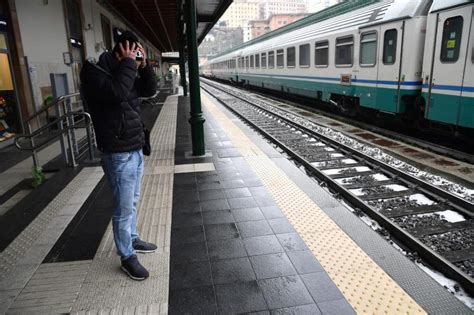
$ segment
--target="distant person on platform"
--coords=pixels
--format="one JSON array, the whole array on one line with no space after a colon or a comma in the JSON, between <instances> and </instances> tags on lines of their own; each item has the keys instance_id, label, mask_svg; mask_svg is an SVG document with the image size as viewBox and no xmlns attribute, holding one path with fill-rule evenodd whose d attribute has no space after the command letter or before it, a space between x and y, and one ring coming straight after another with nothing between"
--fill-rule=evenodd
<instances>
[{"instance_id":1,"label":"distant person on platform","mask_svg":"<svg viewBox=\"0 0 474 315\"><path fill-rule=\"evenodd\" d=\"M155 94L157 87L155 75L150 66L147 65L145 52L136 35L126 30L119 37L117 43L111 52L105 52L100 56L97 64L90 62L85 63L81 72L82 91L92 118L98 147L102 154L102 165L113 194L113 215L112 219L114 238L118 253L121 258L121 269L131 278L135 280L144 280L149 276L149 272L139 263L136 253L148 253L153 252L157 249L156 245L143 241L138 237L137 226L137 206L139 199L141 182L144 166L144 162L142 149L145 143L144 126L140 113L140 104L139 97L149 97Z\"/></svg>"}]
</instances>

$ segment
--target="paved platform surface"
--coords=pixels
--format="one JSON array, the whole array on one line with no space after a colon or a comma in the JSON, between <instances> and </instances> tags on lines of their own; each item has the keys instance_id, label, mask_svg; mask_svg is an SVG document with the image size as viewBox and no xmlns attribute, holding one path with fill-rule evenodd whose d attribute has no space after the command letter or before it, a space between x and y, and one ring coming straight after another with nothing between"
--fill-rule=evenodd
<instances>
[{"instance_id":1,"label":"paved platform surface","mask_svg":"<svg viewBox=\"0 0 474 315\"><path fill-rule=\"evenodd\" d=\"M175 175L171 247L170 300L170 313L180 313L188 309L206 312L321 313L331 314L374 313L436 313L440 314L470 312L463 304L454 298L355 216L343 205L311 180L295 166L237 119L204 94L202 99L204 111L208 157L201 159L203 163L213 162L216 170L211 172L180 174ZM191 149L186 123L188 110L179 109L176 163L187 164L186 157Z\"/></svg>"},{"instance_id":2,"label":"paved platform surface","mask_svg":"<svg viewBox=\"0 0 474 315\"><path fill-rule=\"evenodd\" d=\"M448 293L355 216L341 203L320 187L270 145L204 93L203 108L205 118L206 156L193 158L191 151L188 98L173 96L168 97L152 130L152 155L146 158L141 200L138 211L138 228L141 238L158 243L157 253L138 256L140 260L150 271L151 277L143 282L136 282L126 277L119 269L119 259L115 252L110 225L93 260L43 264L43 259L103 175L101 168L85 168L11 246L0 254L0 312L14 313L135 314L182 313L200 314L229 313L287 314L418 314L469 314L470 310Z\"/></svg>"}]
</instances>

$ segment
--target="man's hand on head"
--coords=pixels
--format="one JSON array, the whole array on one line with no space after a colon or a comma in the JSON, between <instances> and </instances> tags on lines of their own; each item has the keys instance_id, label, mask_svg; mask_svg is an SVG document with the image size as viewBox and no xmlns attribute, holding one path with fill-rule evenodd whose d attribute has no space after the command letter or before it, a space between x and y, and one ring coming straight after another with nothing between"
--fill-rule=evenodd
<instances>
[{"instance_id":1,"label":"man's hand on head","mask_svg":"<svg viewBox=\"0 0 474 315\"><path fill-rule=\"evenodd\" d=\"M127 42L126 40L123 46L122 43L118 43L118 52L114 53L119 61L123 60L125 58L130 58L134 60L136 63L136 55L139 49L139 48L136 43L130 43L127 39Z\"/></svg>"},{"instance_id":2,"label":"man's hand on head","mask_svg":"<svg viewBox=\"0 0 474 315\"><path fill-rule=\"evenodd\" d=\"M142 60L137 61L139 67L141 68L145 66L146 66L146 60L147 56L146 55L145 50L141 44L139 43L137 43L138 49L141 53L143 57L142 56Z\"/></svg>"}]
</instances>

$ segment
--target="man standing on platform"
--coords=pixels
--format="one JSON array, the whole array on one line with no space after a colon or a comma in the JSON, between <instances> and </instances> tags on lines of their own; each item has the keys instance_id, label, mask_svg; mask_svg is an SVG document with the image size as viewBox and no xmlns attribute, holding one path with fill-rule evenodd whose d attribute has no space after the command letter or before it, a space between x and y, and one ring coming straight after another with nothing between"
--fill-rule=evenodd
<instances>
[{"instance_id":1,"label":"man standing on platform","mask_svg":"<svg viewBox=\"0 0 474 315\"><path fill-rule=\"evenodd\" d=\"M144 127L140 112L140 104L139 97L149 97L155 94L157 87L155 75L150 66L146 65L146 54L134 33L126 31L119 36L118 41L112 52L105 52L100 56L97 64L86 62L81 72L82 91L92 118L98 147L102 152L102 165L113 194L113 215L112 219L114 238L118 253L121 258L121 269L131 278L135 280L144 280L149 276L149 272L139 263L135 252L150 253L157 249L156 245L142 241L138 236L137 229L137 206L140 194L140 188L144 165L142 149L145 143Z\"/></svg>"}]
</instances>

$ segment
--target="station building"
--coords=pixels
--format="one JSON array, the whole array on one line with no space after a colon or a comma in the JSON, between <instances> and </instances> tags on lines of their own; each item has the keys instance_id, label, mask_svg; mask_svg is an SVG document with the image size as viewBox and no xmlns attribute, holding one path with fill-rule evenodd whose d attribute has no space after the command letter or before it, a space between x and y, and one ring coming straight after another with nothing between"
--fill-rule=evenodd
<instances>
[{"instance_id":1,"label":"station building","mask_svg":"<svg viewBox=\"0 0 474 315\"><path fill-rule=\"evenodd\" d=\"M49 101L57 97L57 93L67 94L79 91L79 75L83 62L89 58L97 59L104 51L111 50L114 44L114 38L123 30L131 29L135 32L146 49L148 59L153 64L158 76L160 67L160 50L156 47L119 12L103 1L55 0L12 0L0 2L0 148L12 143L15 134L22 133L22 119L31 116Z\"/></svg>"},{"instance_id":2,"label":"station building","mask_svg":"<svg viewBox=\"0 0 474 315\"><path fill-rule=\"evenodd\" d=\"M275 99L246 92L247 99L237 99L220 84L199 78L197 47L230 4L231 0L10 0L1 2L0 37L0 120L4 136L0 148L0 314L230 314L472 314L472 306L462 302L403 254L401 248L386 240L387 233L377 234L372 223L353 214L362 212L340 197L349 195L349 189L371 188L373 183L349 183L345 194L335 193L333 186L316 179L302 168L301 159L292 159L279 147L263 138L252 121L239 120L236 115L263 113L263 123L310 154L324 157L324 163L355 156L336 153L331 141L309 136L273 115L288 109L288 104L278 103L274 111L250 110L246 104L275 105ZM169 64L179 64L181 87L175 88L177 79L159 83L158 94L142 102L143 124L150 130L151 154L142 160L144 169L136 228L143 239L157 244L158 250L140 255L140 260L150 271L150 277L142 283L129 279L120 270L111 223L113 196L98 159L86 159L84 151L74 164L74 148L70 140L66 150L56 141L47 146L20 151L8 143L37 112L44 110L45 99L79 91L78 76L85 59L95 58L113 46L113 36L123 29L135 31L145 47L158 76L167 73ZM336 126L363 139L371 139L367 131L332 121L326 117L297 109L302 116L311 117L311 124ZM37 155L48 176L42 184L31 188L31 155ZM321 165L325 177L342 180L355 175L348 166L334 172L334 164ZM394 148L425 159L427 151L398 145ZM358 175L383 172L372 164L371 169L362 168ZM356 2L348 1L340 6L351 12ZM396 143L383 137L373 136L373 142ZM55 135L71 139L68 128ZM67 151L73 163L60 156ZM366 162L361 160L345 164L355 166ZM463 287L472 290L472 279ZM409 186L406 192L411 194L416 187ZM32 137L31 131L18 137Z\"/></svg>"}]
</instances>

